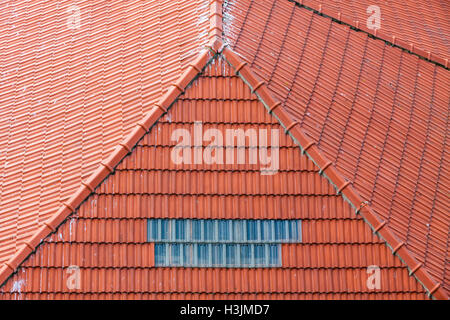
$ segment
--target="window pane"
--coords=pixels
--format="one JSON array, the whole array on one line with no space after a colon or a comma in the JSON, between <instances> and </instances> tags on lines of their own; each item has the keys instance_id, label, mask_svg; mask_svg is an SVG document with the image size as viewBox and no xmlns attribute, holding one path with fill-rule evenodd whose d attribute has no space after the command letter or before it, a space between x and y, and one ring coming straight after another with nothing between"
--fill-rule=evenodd
<instances>
[{"instance_id":1,"label":"window pane","mask_svg":"<svg viewBox=\"0 0 450 320\"><path fill-rule=\"evenodd\" d=\"M281 262L280 259L281 257L279 253L280 253L281 245L270 245L269 248L269 253L270 251L269 258L269 265L272 266L281 266Z\"/></svg>"},{"instance_id":2,"label":"window pane","mask_svg":"<svg viewBox=\"0 0 450 320\"><path fill-rule=\"evenodd\" d=\"M201 228L201 220L192 220L192 239L197 241L201 240L202 231Z\"/></svg>"},{"instance_id":3,"label":"window pane","mask_svg":"<svg viewBox=\"0 0 450 320\"><path fill-rule=\"evenodd\" d=\"M227 245L226 248L226 264L229 266L234 266L236 263L236 246L234 245Z\"/></svg>"},{"instance_id":4,"label":"window pane","mask_svg":"<svg viewBox=\"0 0 450 320\"><path fill-rule=\"evenodd\" d=\"M211 254L213 255L212 260L212 265L217 267L226 265L225 264L224 257L224 245L216 244L214 244L212 250L213 253Z\"/></svg>"},{"instance_id":5,"label":"window pane","mask_svg":"<svg viewBox=\"0 0 450 320\"><path fill-rule=\"evenodd\" d=\"M206 241L212 241L213 239L213 230L214 232L213 220L203 220L203 233L204 237L203 240Z\"/></svg>"},{"instance_id":6,"label":"window pane","mask_svg":"<svg viewBox=\"0 0 450 320\"><path fill-rule=\"evenodd\" d=\"M254 250L254 257L255 265L264 265L265 261L264 257L265 255L265 245L255 245Z\"/></svg>"},{"instance_id":7,"label":"window pane","mask_svg":"<svg viewBox=\"0 0 450 320\"><path fill-rule=\"evenodd\" d=\"M155 265L160 266L207 267L213 266L218 267L274 267L281 266L281 243L301 243L301 220L228 220L222 219L218 220L208 219L149 219L147 226L147 239L155 244Z\"/></svg>"},{"instance_id":8,"label":"window pane","mask_svg":"<svg viewBox=\"0 0 450 320\"><path fill-rule=\"evenodd\" d=\"M165 249L166 244L156 244L155 247L155 265L158 266L164 266L166 261L165 260L166 256L165 251L166 247Z\"/></svg>"},{"instance_id":9,"label":"window pane","mask_svg":"<svg viewBox=\"0 0 450 320\"><path fill-rule=\"evenodd\" d=\"M240 265L246 267L244 266L249 266L251 261L251 246L249 245L241 245L240 248Z\"/></svg>"},{"instance_id":10,"label":"window pane","mask_svg":"<svg viewBox=\"0 0 450 320\"><path fill-rule=\"evenodd\" d=\"M160 228L159 233L160 231L160 237L158 237L162 240L168 240L169 238L169 224L168 220L164 219L161 219L160 222Z\"/></svg>"},{"instance_id":11,"label":"window pane","mask_svg":"<svg viewBox=\"0 0 450 320\"><path fill-rule=\"evenodd\" d=\"M203 266L205 266L206 265L208 260L207 259L207 245L205 244L202 244L198 245L198 265Z\"/></svg>"},{"instance_id":12,"label":"window pane","mask_svg":"<svg viewBox=\"0 0 450 320\"><path fill-rule=\"evenodd\" d=\"M248 220L247 223L247 238L249 241L253 241L257 240L257 231L256 225L257 227L257 221L255 220Z\"/></svg>"},{"instance_id":13,"label":"window pane","mask_svg":"<svg viewBox=\"0 0 450 320\"><path fill-rule=\"evenodd\" d=\"M275 223L275 240L277 241L281 241L286 239L286 228L285 221L281 220L276 220Z\"/></svg>"},{"instance_id":14,"label":"window pane","mask_svg":"<svg viewBox=\"0 0 450 320\"><path fill-rule=\"evenodd\" d=\"M222 241L231 240L230 237L230 220L220 220L218 221L219 235L218 240L222 242Z\"/></svg>"},{"instance_id":15,"label":"window pane","mask_svg":"<svg viewBox=\"0 0 450 320\"><path fill-rule=\"evenodd\" d=\"M185 240L186 236L186 220L175 220L175 239L179 241L181 240Z\"/></svg>"},{"instance_id":16,"label":"window pane","mask_svg":"<svg viewBox=\"0 0 450 320\"><path fill-rule=\"evenodd\" d=\"M246 233L247 233L245 228L246 226L244 225L245 221L246 220L233 220L233 236L232 241L235 242L245 242L247 237L246 238Z\"/></svg>"},{"instance_id":17,"label":"window pane","mask_svg":"<svg viewBox=\"0 0 450 320\"><path fill-rule=\"evenodd\" d=\"M186 244L184 245L183 246L183 258L184 266L189 267L194 266L193 258L194 254L193 244Z\"/></svg>"},{"instance_id":18,"label":"window pane","mask_svg":"<svg viewBox=\"0 0 450 320\"><path fill-rule=\"evenodd\" d=\"M151 219L149 219L148 222L148 233L147 237L149 242L159 240L158 224L159 220Z\"/></svg>"},{"instance_id":19,"label":"window pane","mask_svg":"<svg viewBox=\"0 0 450 320\"><path fill-rule=\"evenodd\" d=\"M170 265L175 266L180 266L181 264L181 244L172 244L170 253L171 261Z\"/></svg>"},{"instance_id":20,"label":"window pane","mask_svg":"<svg viewBox=\"0 0 450 320\"><path fill-rule=\"evenodd\" d=\"M234 243L257 242L261 243L288 242L301 242L301 220L213 220L209 219L205 220L199 219L149 219L147 237L149 241L192 242L218 242L223 243L227 242Z\"/></svg>"}]
</instances>

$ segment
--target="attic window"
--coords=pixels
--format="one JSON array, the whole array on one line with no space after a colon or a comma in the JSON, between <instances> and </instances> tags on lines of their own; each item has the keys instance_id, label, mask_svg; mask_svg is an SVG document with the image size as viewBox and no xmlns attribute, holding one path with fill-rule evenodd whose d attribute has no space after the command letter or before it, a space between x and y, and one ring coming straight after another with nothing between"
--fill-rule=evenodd
<instances>
[{"instance_id":1,"label":"attic window","mask_svg":"<svg viewBox=\"0 0 450 320\"><path fill-rule=\"evenodd\" d=\"M149 219L147 241L155 243L155 266L205 267L276 267L281 266L281 243L301 243L301 220L230 220L208 219Z\"/></svg>"}]
</instances>

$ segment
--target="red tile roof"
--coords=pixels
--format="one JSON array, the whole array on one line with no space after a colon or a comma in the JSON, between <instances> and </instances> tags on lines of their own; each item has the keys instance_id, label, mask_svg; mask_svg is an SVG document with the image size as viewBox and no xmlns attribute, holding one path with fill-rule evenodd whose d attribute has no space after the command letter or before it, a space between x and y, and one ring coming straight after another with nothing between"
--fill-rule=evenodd
<instances>
[{"instance_id":1,"label":"red tile roof","mask_svg":"<svg viewBox=\"0 0 450 320\"><path fill-rule=\"evenodd\" d=\"M337 0L330 1L318 0L292 0L292 1L342 22L375 35L376 36L391 43L400 45L427 59L438 62L448 67L448 61L450 57L450 38L448 32L450 25L449 13L450 9L450 1L404 1L396 0L384 1L362 0L355 1ZM380 23L379 28L374 28L372 24L374 10L380 10ZM373 29L368 29L368 23ZM378 9L372 9L375 5Z\"/></svg>"},{"instance_id":2,"label":"red tile roof","mask_svg":"<svg viewBox=\"0 0 450 320\"><path fill-rule=\"evenodd\" d=\"M450 81L449 70L368 36L287 1L269 1L259 2L241 1L225 8L224 21L225 36L233 49L244 57L257 75L266 81L271 94L283 102L283 107L317 144L324 155L336 164L336 168L349 180L360 194L395 233L413 255L431 274L436 283L441 283L449 290L447 255L450 221L448 217L448 198L445 192L449 186L446 135L450 94L445 85Z\"/></svg>"},{"instance_id":3,"label":"red tile roof","mask_svg":"<svg viewBox=\"0 0 450 320\"><path fill-rule=\"evenodd\" d=\"M59 208L62 202L67 201L80 185L81 181L91 175L101 161L107 159L117 145L151 109L170 84L178 78L208 42L209 6L203 1L86 1L76 1L81 13L80 29L69 29L66 24L71 15L67 10L73 1L20 1L0 3L0 37L4 43L0 46L0 211L0 264L8 260Z\"/></svg>"},{"instance_id":4,"label":"red tile roof","mask_svg":"<svg viewBox=\"0 0 450 320\"><path fill-rule=\"evenodd\" d=\"M242 85L240 91L235 77L223 66L214 72L211 68L184 93L186 87L208 61L208 51L200 55L196 61L168 91L133 130L84 182L80 183L78 189L38 231L30 240L23 245L15 256L10 258L0 271L0 285L22 264L22 272L13 276L2 286L2 298L59 298L92 297L97 298L120 297L124 298L143 297L200 297L309 298L425 298L425 292L421 285L436 298L448 298L433 270L425 261L423 267L417 260L421 261L410 241L405 241L406 245L399 241L391 230L401 237L395 229L395 217L386 224L377 216L384 212L375 213L373 201L366 207L358 193L362 193L364 181L359 185L355 179L350 186L339 172L348 173L347 167L330 156L330 151L324 147L324 156L321 152L323 142L311 133L311 125L294 112L304 104L293 98L281 99L286 102L281 106L271 96L286 98L283 86L309 86L309 77L300 82L296 74L289 79L289 72L276 72L279 62L291 61L294 71L300 68L307 70L308 63L303 67L300 61L296 63L290 56L282 59L283 53L289 54L289 50L295 54L296 46L285 45L287 37L273 36L283 28L282 22L273 26L262 18L268 2L258 3L249 11L248 16L258 11L259 16L248 20L232 15L249 3L243 1L238 4L229 5L224 26L226 37L238 53L244 54L249 61L247 66L231 49L225 48L223 54L234 69L239 69L239 75L255 92L260 102L255 101L255 96ZM313 211L314 215L305 219L304 234L309 241L301 245L283 246L283 269L251 270L154 268L151 263L152 246L142 241L145 230L140 225L145 218L154 215L168 216L181 213L175 208L185 208L187 217L197 217L202 213L209 219L222 212L227 218L255 218L255 214L260 215L264 214L282 218L280 208L293 208L289 212L294 216L306 214L295 209L299 206L307 209L308 214ZM189 168L171 168L168 161L146 161L137 155L137 151L158 158L168 153L163 151L166 145L160 141L165 135L158 135L157 127L168 132L189 122L198 115L207 120L215 119L222 125L243 124L257 126L266 125L278 126L269 116L258 113L253 116L253 111L258 104L271 110L276 119L288 130L289 134L305 153L309 160L302 160L298 163L286 161L295 158L292 141L286 145L283 165L289 174L280 173L271 179L262 179L246 167L235 173L221 170L215 173L204 168L197 172ZM96 254L100 244L111 245L101 250L117 250L127 256L140 251L145 256L126 260L127 268L116 262L109 262L107 257L94 261L83 270L83 289L73 296L63 288L64 264L58 264L57 259L62 256L62 247L67 242L66 253L70 255L70 261L84 265L76 253L86 249ZM306 40L311 39L313 45L306 53L315 53L323 36L324 18L320 17L318 25L313 25L314 15L309 22L308 34L304 35L301 53L305 52ZM382 270L382 291L370 293L364 283L367 277L365 271L369 263L379 264ZM221 6L217 0L210 5L210 35L214 41L221 33ZM332 258L338 247L329 247L339 243L345 245L342 249L351 257L360 257L357 263L344 263ZM74 211L73 223L91 228L92 232L77 231L80 238L73 239L71 225L66 218ZM271 61L276 68L270 78L263 74L268 86L258 80L252 70L260 75ZM307 256L317 249L325 260L317 259L313 265L295 255ZM239 216L226 216L242 202L242 196L248 204L248 213L239 211ZM317 104L307 114L318 111L325 101L321 96L311 95L308 101ZM168 280L179 274L192 276L192 281L180 287L180 283ZM276 5L282 9L275 12L283 14L283 9L290 8L293 13L304 8L295 9L285 1L277 1ZM269 50L273 44L281 40L284 48L278 56ZM36 247L51 260L48 264L36 259L40 256L32 252ZM161 121L155 124L181 93L181 98ZM317 76L309 89L326 88L323 84L317 88L321 77ZM186 106L177 110L200 108L197 112L174 112L180 104ZM183 183L198 181L198 188L183 188ZM367 223L389 246L381 245L382 241L372 235ZM238 110L247 110L253 106L243 122ZM224 111L224 115L217 115L217 109L208 109L217 104ZM329 279L345 278L345 273L350 281L336 283ZM220 42L215 41L209 49L213 51L220 49ZM440 229L439 212L435 213L434 225ZM220 283L224 278L235 285L234 291L224 283ZM358 98L368 90L364 87L353 95ZM255 52L254 42L250 40L253 33L259 41ZM361 38L360 34L347 31L348 37ZM271 46L261 45L267 37L272 40ZM153 274L166 281L155 284ZM336 168L327 161L325 156L336 161ZM235 19L232 26L236 28L232 33L229 22L231 18ZM405 199L401 192L393 192L400 199ZM142 141L140 139L154 124L153 128ZM441 67L425 62L434 66L435 76ZM371 65L367 56L361 64ZM292 281L291 277L305 279L300 282ZM120 164L118 163L132 150L131 154ZM323 203L330 204L330 198L335 205L328 207ZM351 207L357 211L357 216L350 212ZM354 282L349 279L355 276L360 280ZM142 180L155 182L139 183L133 182ZM432 260L440 268L440 260ZM242 278L256 280L238 282ZM408 275L408 269L418 281ZM233 189L227 182L237 184ZM352 122L344 127L352 129ZM218 179L224 183L213 185ZM178 292L172 296L168 296L168 292ZM310 208L321 208L320 213ZM237 188L245 182L246 188ZM389 253L388 247L393 250L394 256ZM293 38L303 33L301 29ZM330 78L324 83L334 83ZM43 279L39 284L37 274ZM332 123L334 130L339 123ZM277 77L283 81L271 81ZM123 210L117 210L117 202ZM289 31L290 23L284 26ZM153 208L151 212L142 208ZM231 291L239 295L228 295ZM172 121L178 116L180 121ZM21 263L31 253L30 258ZM282 292L287 295L272 294ZM312 56L309 63L315 62ZM313 127L320 128L316 122ZM242 101L243 107L237 107ZM337 110L328 110L328 114ZM367 222L363 223L359 215ZM105 287L106 283L114 287ZM99 184L94 194L90 195ZM343 201L350 201L350 206ZM264 30L258 31L260 25ZM371 254L374 260L368 259ZM321 114L313 114L319 118ZM61 229L56 228L62 223ZM245 30L240 29L245 24ZM238 41L242 33L242 40Z\"/></svg>"}]
</instances>

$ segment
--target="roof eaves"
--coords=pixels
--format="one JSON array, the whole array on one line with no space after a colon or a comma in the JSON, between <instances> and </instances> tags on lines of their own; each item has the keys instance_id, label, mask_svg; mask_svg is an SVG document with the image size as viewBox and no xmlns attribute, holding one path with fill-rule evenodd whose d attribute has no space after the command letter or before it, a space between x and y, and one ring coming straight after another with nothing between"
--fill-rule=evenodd
<instances>
[{"instance_id":1,"label":"roof eaves","mask_svg":"<svg viewBox=\"0 0 450 320\"><path fill-rule=\"evenodd\" d=\"M81 185L68 201L63 203L55 214L47 221L43 223L43 225L32 238L25 243L3 266L0 270L0 288L4 285L9 277L13 275L24 261L42 244L44 239L54 233L58 228L92 193L114 170L117 165L127 156L144 136L171 107L184 92L186 88L190 85L212 60L220 53L223 48L222 44L215 35L207 47L185 71L176 82L169 86L167 91L154 106L116 148L107 159L101 162L98 167Z\"/></svg>"},{"instance_id":2,"label":"roof eaves","mask_svg":"<svg viewBox=\"0 0 450 320\"><path fill-rule=\"evenodd\" d=\"M430 297L437 299L449 299L443 287L430 276L423 265L414 258L403 242L399 241L392 230L387 226L386 221L381 220L368 203L363 201L361 197L351 184L333 165L332 161L328 160L322 153L314 141L306 135L299 125L299 123L294 121L284 109L281 102L274 99L270 93L264 81L260 81L247 64L240 56L227 46L223 50L222 54L228 63L256 95L266 108L279 122L285 130L285 133L289 135L300 148L302 154L306 154L311 161L318 167L319 171L318 173L327 179L334 187L338 195L340 194L364 220L368 224L375 234L385 241L386 245L391 249L393 255L397 256L404 262L408 269L410 275L414 276L419 283L424 287Z\"/></svg>"},{"instance_id":3,"label":"roof eaves","mask_svg":"<svg viewBox=\"0 0 450 320\"><path fill-rule=\"evenodd\" d=\"M340 24L343 24L348 26L355 31L362 32L375 39L383 41L389 45L400 49L432 63L440 66L448 70L450 69L448 58L444 58L433 52L423 50L413 43L405 41L394 35L391 36L376 29L369 29L366 24L359 21L355 21L343 14L339 11L327 8L323 8L322 5L310 0L287 0L302 8L304 8L314 13L330 19Z\"/></svg>"}]
</instances>

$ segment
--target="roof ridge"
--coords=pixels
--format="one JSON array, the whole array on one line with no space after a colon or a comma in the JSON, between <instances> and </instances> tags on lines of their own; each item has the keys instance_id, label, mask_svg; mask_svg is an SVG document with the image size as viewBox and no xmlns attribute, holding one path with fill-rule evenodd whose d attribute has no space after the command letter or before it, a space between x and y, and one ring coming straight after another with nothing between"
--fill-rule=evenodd
<instances>
[{"instance_id":1,"label":"roof ridge","mask_svg":"<svg viewBox=\"0 0 450 320\"><path fill-rule=\"evenodd\" d=\"M223 0L211 0L209 4L210 10L209 21L210 19L209 39L212 40L217 40L222 41L223 35Z\"/></svg>"},{"instance_id":2,"label":"roof ridge","mask_svg":"<svg viewBox=\"0 0 450 320\"><path fill-rule=\"evenodd\" d=\"M391 46L396 47L410 54L418 56L418 57L436 65L440 66L450 71L449 58L443 58L439 55L435 53L421 49L412 42L408 42L400 39L394 35L390 36L375 29L369 29L365 24L361 24L359 20L353 20L349 17L336 10L322 7L322 4L317 4L309 0L287 0L295 5L313 12L314 13L330 19L338 23L346 25L358 32L362 32L375 39L383 41Z\"/></svg>"},{"instance_id":3,"label":"roof ridge","mask_svg":"<svg viewBox=\"0 0 450 320\"><path fill-rule=\"evenodd\" d=\"M336 190L338 195L340 195L355 209L355 213L360 215L378 237L384 240L386 245L392 250L393 255L397 256L404 262L412 276L423 286L430 296L436 299L449 299L441 284L432 278L428 273L422 263L418 262L406 247L404 242L399 241L386 222L380 219L367 201L363 201L359 194L354 188L351 181L345 179L343 175L333 166L333 162L327 159L322 153L314 141L306 135L299 125L284 109L281 102L274 99L271 94L265 82L260 80L247 64L248 63L229 47L225 46L222 53L228 63L248 86L263 104L266 108L278 121L285 131L301 149L301 153L306 155L319 169L318 174L325 177L333 186Z\"/></svg>"},{"instance_id":4,"label":"roof ridge","mask_svg":"<svg viewBox=\"0 0 450 320\"><path fill-rule=\"evenodd\" d=\"M118 145L106 160L100 162L98 167L86 180L82 181L80 186L67 202L63 202L58 210L50 219L43 223L43 226L36 232L32 238L26 241L23 245L0 269L0 287L2 287L10 276L15 273L21 264L33 253L46 237L55 232L65 221L92 193L114 170L117 165L135 148L137 144L144 136L170 108L176 102L178 98L216 56L220 53L223 48L222 42L217 40L217 36L214 35L213 39L204 51L198 55L197 59L193 63L189 64L187 68L176 82L170 85L168 89L154 106Z\"/></svg>"}]
</instances>

